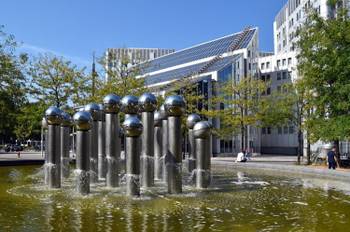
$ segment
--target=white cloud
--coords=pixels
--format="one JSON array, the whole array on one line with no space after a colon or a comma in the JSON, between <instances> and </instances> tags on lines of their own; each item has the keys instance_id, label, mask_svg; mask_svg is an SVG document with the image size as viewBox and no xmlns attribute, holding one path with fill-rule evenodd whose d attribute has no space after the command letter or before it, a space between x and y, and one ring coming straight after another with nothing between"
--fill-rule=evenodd
<instances>
[{"instance_id":1,"label":"white cloud","mask_svg":"<svg viewBox=\"0 0 350 232\"><path fill-rule=\"evenodd\" d=\"M22 45L18 47L18 51L23 52L25 52L34 55L44 54L47 53L63 57L75 64L82 67L85 66L89 67L91 65L91 61L84 59L83 58L69 55L59 52L45 48L39 47L37 46L24 43Z\"/></svg>"}]
</instances>

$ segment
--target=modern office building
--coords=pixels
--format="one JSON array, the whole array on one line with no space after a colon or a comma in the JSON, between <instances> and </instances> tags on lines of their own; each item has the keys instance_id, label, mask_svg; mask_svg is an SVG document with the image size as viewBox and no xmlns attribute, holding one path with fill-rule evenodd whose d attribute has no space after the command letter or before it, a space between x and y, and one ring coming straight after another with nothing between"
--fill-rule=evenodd
<instances>
[{"instance_id":1,"label":"modern office building","mask_svg":"<svg viewBox=\"0 0 350 232\"><path fill-rule=\"evenodd\" d=\"M167 54L173 53L176 49L172 49L150 48L109 48L105 53L106 71L107 69L106 76L106 80L108 77L108 70L110 70L117 69L121 64L123 59L127 59L129 63L129 65L132 65L140 63L145 61L154 59Z\"/></svg>"},{"instance_id":2,"label":"modern office building","mask_svg":"<svg viewBox=\"0 0 350 232\"><path fill-rule=\"evenodd\" d=\"M261 77L267 78L271 80L271 90L283 91L282 84L289 83L301 78L298 74L297 68L298 62L297 60L298 50L296 43L298 39L296 31L301 28L308 18L308 10L313 9L324 18L329 18L336 17L336 12L339 7L350 7L349 0L345 0L339 1L337 5L333 6L329 5L327 0L288 0L277 15L273 24L274 34L274 54L262 54L259 59L258 63ZM296 154L298 145L297 136L297 129L292 125L286 125L281 127L262 128L262 134L261 149L262 153L275 154Z\"/></svg>"},{"instance_id":3,"label":"modern office building","mask_svg":"<svg viewBox=\"0 0 350 232\"><path fill-rule=\"evenodd\" d=\"M197 92L208 99L217 94L215 88L215 84L227 81L229 78L238 81L244 77L257 75L258 49L258 28L253 28L197 45L166 55L147 62L147 64L139 78L145 78L145 82L148 87L153 89L158 94L163 94L171 88L173 83L183 78L191 78L191 81L198 83L198 87ZM213 153L229 153L239 151L241 142L239 136L226 140L220 140L213 137ZM253 128L248 128L247 143L250 148L256 152L260 152L260 129ZM214 127L220 128L220 121L215 118L211 120ZM204 104L197 107L207 107Z\"/></svg>"}]
</instances>

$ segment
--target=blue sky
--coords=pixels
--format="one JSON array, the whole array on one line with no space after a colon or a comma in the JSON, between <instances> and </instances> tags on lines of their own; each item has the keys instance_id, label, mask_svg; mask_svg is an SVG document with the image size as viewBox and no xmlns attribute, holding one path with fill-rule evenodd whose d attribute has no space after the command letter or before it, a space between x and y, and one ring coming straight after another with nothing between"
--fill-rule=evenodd
<instances>
[{"instance_id":1,"label":"blue sky","mask_svg":"<svg viewBox=\"0 0 350 232\"><path fill-rule=\"evenodd\" d=\"M287 0L140 0L2 0L0 7L0 25L5 25L5 31L15 35L16 39L24 44L22 50L30 53L49 52L66 57L79 65L89 65L93 50L100 56L107 47L155 47L180 49L236 32L241 30L248 25L257 26L260 30L260 50L273 50L273 21L276 14Z\"/></svg>"}]
</instances>

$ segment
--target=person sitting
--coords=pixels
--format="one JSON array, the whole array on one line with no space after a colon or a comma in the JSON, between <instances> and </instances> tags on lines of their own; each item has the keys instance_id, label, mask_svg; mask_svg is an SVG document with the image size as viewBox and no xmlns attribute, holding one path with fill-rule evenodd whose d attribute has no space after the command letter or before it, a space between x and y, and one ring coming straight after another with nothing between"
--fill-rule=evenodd
<instances>
[{"instance_id":1,"label":"person sitting","mask_svg":"<svg viewBox=\"0 0 350 232\"><path fill-rule=\"evenodd\" d=\"M245 158L245 153L242 149L241 152L240 152L237 154L236 163L239 162L246 162L247 160L246 156Z\"/></svg>"}]
</instances>

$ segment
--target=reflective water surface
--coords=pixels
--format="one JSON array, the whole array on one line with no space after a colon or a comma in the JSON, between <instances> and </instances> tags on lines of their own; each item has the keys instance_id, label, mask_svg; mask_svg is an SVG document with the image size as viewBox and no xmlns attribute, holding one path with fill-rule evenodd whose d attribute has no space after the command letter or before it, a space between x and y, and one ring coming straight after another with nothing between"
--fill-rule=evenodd
<instances>
[{"instance_id":1,"label":"reflective water surface","mask_svg":"<svg viewBox=\"0 0 350 232\"><path fill-rule=\"evenodd\" d=\"M330 181L287 176L279 177L253 172L244 172L235 170L215 168L213 172L213 183L211 189L204 191L198 191L189 185L184 186L184 194L175 196L166 195L164 186L160 183L150 191L144 192L141 199L129 199L123 196L123 187L112 191L104 187L102 183L91 187L93 193L85 198L74 193L72 178L65 181L62 190L49 191L43 185L42 167L31 167L0 167L0 231L153 231L326 231L350 231L350 188L345 184ZM332 189L334 184L342 191Z\"/></svg>"}]
</instances>

